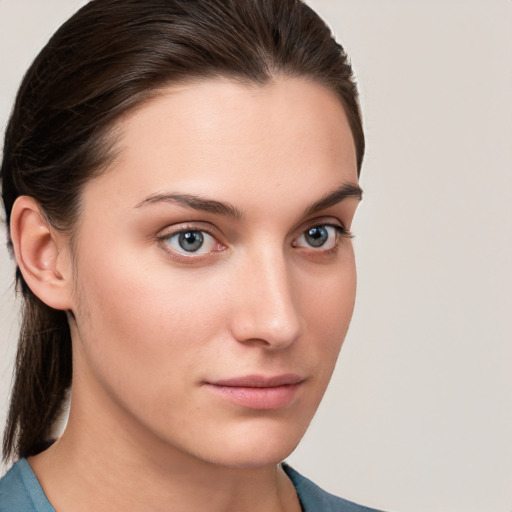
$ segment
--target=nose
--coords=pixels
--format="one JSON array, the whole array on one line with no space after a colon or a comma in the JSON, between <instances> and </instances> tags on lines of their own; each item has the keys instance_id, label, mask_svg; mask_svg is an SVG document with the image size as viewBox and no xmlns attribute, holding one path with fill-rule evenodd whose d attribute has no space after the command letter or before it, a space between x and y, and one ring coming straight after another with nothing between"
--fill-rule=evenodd
<instances>
[{"instance_id":1,"label":"nose","mask_svg":"<svg viewBox=\"0 0 512 512\"><path fill-rule=\"evenodd\" d=\"M294 343L303 332L304 322L298 302L298 297L294 294L292 272L287 263L284 255L279 251L272 251L249 258L239 267L233 287L231 313L230 318L231 332L235 339L241 343L261 345L268 349L278 350L283 349Z\"/></svg>"}]
</instances>

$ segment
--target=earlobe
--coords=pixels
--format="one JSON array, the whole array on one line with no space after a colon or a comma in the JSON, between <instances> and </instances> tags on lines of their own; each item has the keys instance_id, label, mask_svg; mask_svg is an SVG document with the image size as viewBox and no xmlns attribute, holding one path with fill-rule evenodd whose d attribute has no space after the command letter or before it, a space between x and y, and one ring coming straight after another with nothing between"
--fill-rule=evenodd
<instances>
[{"instance_id":1,"label":"earlobe","mask_svg":"<svg viewBox=\"0 0 512 512\"><path fill-rule=\"evenodd\" d=\"M71 309L71 284L68 251L64 235L54 229L42 215L38 204L33 198L26 196L19 196L13 205L10 224L11 236L16 260L25 281L34 294L47 305L55 309L66 310Z\"/></svg>"}]
</instances>

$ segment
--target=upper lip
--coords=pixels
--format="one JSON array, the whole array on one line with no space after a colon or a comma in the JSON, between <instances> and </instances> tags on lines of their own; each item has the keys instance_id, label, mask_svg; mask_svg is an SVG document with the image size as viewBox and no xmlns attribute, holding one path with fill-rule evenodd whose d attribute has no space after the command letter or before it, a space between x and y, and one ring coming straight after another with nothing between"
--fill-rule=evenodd
<instances>
[{"instance_id":1,"label":"upper lip","mask_svg":"<svg viewBox=\"0 0 512 512\"><path fill-rule=\"evenodd\" d=\"M269 388L281 386L298 384L306 380L298 374L285 374L272 376L254 375L250 375L212 381L207 383L216 386L237 387Z\"/></svg>"}]
</instances>

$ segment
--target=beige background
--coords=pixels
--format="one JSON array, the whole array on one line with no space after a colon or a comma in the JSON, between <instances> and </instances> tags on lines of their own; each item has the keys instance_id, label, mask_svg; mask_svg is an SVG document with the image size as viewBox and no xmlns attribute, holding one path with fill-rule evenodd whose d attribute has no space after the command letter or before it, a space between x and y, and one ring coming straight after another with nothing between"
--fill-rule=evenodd
<instances>
[{"instance_id":1,"label":"beige background","mask_svg":"<svg viewBox=\"0 0 512 512\"><path fill-rule=\"evenodd\" d=\"M397 512L512 512L512 1L504 0L311 0L311 4L326 18L351 55L361 86L369 149L361 181L366 195L355 222L356 244L359 266L359 295L355 315L332 385L308 434L289 462L330 491L356 501ZM56 27L84 1L72 0L0 0L0 125L3 130L17 84L32 58ZM13 266L3 245L0 249L0 423L4 421L16 334L16 314L12 286Z\"/></svg>"}]
</instances>

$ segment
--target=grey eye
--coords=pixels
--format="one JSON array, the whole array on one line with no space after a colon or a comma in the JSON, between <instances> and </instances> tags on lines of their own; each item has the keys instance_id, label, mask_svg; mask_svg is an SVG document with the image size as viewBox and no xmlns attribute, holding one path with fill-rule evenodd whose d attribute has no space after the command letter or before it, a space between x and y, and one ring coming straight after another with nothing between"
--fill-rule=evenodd
<instances>
[{"instance_id":1,"label":"grey eye","mask_svg":"<svg viewBox=\"0 0 512 512\"><path fill-rule=\"evenodd\" d=\"M332 225L317 225L306 230L299 238L295 240L293 245L296 247L301 247L328 250L335 247L339 238L339 234L343 228Z\"/></svg>"},{"instance_id":2,"label":"grey eye","mask_svg":"<svg viewBox=\"0 0 512 512\"><path fill-rule=\"evenodd\" d=\"M182 232L178 234L178 243L180 247L184 250L188 252L194 252L201 248L204 242L204 238L203 234L199 231L188 231L186 232Z\"/></svg>"},{"instance_id":3,"label":"grey eye","mask_svg":"<svg viewBox=\"0 0 512 512\"><path fill-rule=\"evenodd\" d=\"M304 234L305 241L312 247L320 247L324 245L327 241L329 237L329 233L327 227L323 226L317 226L312 228L311 228L306 232Z\"/></svg>"},{"instance_id":4,"label":"grey eye","mask_svg":"<svg viewBox=\"0 0 512 512\"><path fill-rule=\"evenodd\" d=\"M162 237L162 242L170 249L175 252L180 254L199 255L217 251L221 249L221 247L215 238L205 231L202 230L186 229L184 230L175 232L166 236Z\"/></svg>"}]
</instances>

